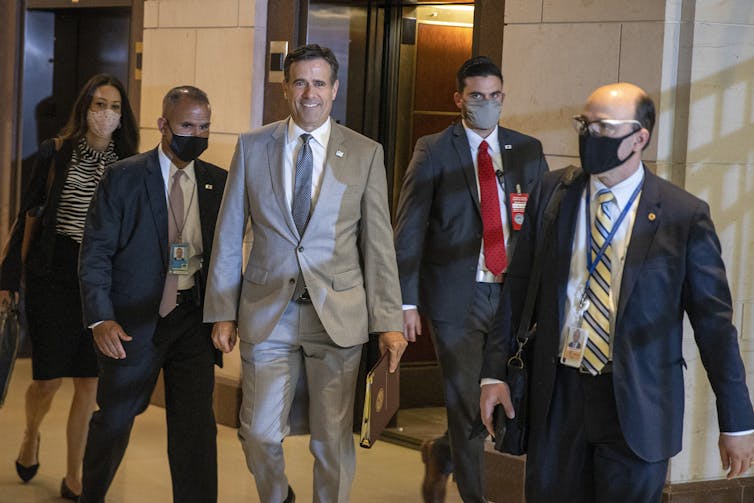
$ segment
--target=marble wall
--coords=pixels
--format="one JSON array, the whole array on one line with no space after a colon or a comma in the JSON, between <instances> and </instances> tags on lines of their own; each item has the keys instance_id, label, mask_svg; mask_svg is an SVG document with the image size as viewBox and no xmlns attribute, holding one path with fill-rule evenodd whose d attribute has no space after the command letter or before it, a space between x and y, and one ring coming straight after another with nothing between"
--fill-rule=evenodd
<instances>
[{"instance_id":1,"label":"marble wall","mask_svg":"<svg viewBox=\"0 0 754 503\"><path fill-rule=\"evenodd\" d=\"M656 0L640 0L633 2L618 0L545 0L538 2L523 0L506 0L506 24L504 34L502 69L505 81L506 100L501 124L537 136L541 140L551 168L563 167L578 160L577 138L570 124L570 117L580 112L587 97L598 86L619 80L632 82L643 87L659 102L662 59L661 50L664 31L664 4ZM654 141L647 153L647 159L656 160L657 145Z\"/></svg>"},{"instance_id":2,"label":"marble wall","mask_svg":"<svg viewBox=\"0 0 754 503\"><path fill-rule=\"evenodd\" d=\"M708 202L720 238L734 305L734 322L740 331L739 338L747 372L750 390L754 388L754 262L754 141L754 3L747 0L695 0L689 86L685 188ZM694 383L687 387L687 411L684 435L684 451L674 459L671 469L671 480L693 480L719 478L721 473L717 448L717 423L712 394L688 329L686 355L694 361L688 368Z\"/></svg>"}]
</instances>

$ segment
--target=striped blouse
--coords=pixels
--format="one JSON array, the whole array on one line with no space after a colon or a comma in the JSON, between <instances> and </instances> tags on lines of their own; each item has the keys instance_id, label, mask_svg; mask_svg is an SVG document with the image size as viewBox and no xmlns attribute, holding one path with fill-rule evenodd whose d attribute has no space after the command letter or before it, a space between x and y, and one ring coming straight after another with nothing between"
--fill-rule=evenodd
<instances>
[{"instance_id":1,"label":"striped blouse","mask_svg":"<svg viewBox=\"0 0 754 503\"><path fill-rule=\"evenodd\" d=\"M104 151L100 152L91 148L86 141L85 137L82 137L73 151L67 176L63 186L57 211L56 232L68 236L81 244L83 235L86 216L90 201L93 196L99 181L106 167L118 160L112 140Z\"/></svg>"}]
</instances>

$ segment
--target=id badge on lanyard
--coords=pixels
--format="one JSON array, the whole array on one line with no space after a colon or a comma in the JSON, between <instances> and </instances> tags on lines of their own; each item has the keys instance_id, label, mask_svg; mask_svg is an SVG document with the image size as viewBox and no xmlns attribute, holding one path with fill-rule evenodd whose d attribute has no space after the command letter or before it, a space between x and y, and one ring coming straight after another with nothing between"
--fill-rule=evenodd
<instances>
[{"instance_id":1,"label":"id badge on lanyard","mask_svg":"<svg viewBox=\"0 0 754 503\"><path fill-rule=\"evenodd\" d=\"M586 289L586 285L582 285L577 292L576 298L579 299L579 303L574 313L576 315L571 317L572 322L566 326L567 333L560 360L563 365L580 369L589 336L589 332L584 326L584 315L589 307L590 302L587 296Z\"/></svg>"},{"instance_id":2,"label":"id badge on lanyard","mask_svg":"<svg viewBox=\"0 0 754 503\"><path fill-rule=\"evenodd\" d=\"M169 272L173 274L185 275L188 274L189 264L188 265L189 247L188 243L172 243L170 246L170 251Z\"/></svg>"}]
</instances>

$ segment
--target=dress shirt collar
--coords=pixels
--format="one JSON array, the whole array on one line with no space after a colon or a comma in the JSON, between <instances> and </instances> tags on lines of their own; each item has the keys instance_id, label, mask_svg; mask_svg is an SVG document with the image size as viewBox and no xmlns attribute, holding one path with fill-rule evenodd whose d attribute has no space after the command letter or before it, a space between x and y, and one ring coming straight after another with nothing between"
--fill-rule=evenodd
<instances>
[{"instance_id":1,"label":"dress shirt collar","mask_svg":"<svg viewBox=\"0 0 754 503\"><path fill-rule=\"evenodd\" d=\"M622 211L625 206L628 202L637 186L641 184L644 178L644 167L642 162L639 167L631 176L610 188L609 189L614 195L618 211ZM591 194L592 202L596 199L598 191L607 188L595 175L590 176Z\"/></svg>"},{"instance_id":2,"label":"dress shirt collar","mask_svg":"<svg viewBox=\"0 0 754 503\"><path fill-rule=\"evenodd\" d=\"M313 138L321 147L326 149L328 144L331 132L331 119L329 118L318 128L310 132L304 130L298 126L293 119L289 117L287 131L287 143L297 142L300 136L301 135L307 133L311 134Z\"/></svg>"},{"instance_id":3,"label":"dress shirt collar","mask_svg":"<svg viewBox=\"0 0 754 503\"><path fill-rule=\"evenodd\" d=\"M158 154L162 176L165 182L166 190L167 195L171 178L178 169L172 162L168 156L167 156L162 148L161 142L158 146ZM195 182L195 178L194 161L191 161L183 170L184 173L192 183Z\"/></svg>"},{"instance_id":4,"label":"dress shirt collar","mask_svg":"<svg viewBox=\"0 0 754 503\"><path fill-rule=\"evenodd\" d=\"M492 152L497 153L500 151L500 147L498 139L498 132L499 128L495 127L491 133L485 138L482 137L472 129L468 127L464 120L462 122L471 150L477 152L482 141L487 141L489 148Z\"/></svg>"}]
</instances>

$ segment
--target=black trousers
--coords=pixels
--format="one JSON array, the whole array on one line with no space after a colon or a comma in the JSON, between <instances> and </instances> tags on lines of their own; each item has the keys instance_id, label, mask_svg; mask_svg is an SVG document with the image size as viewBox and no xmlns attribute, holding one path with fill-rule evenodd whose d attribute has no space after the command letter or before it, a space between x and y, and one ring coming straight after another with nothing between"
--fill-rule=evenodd
<instances>
[{"instance_id":1,"label":"black trousers","mask_svg":"<svg viewBox=\"0 0 754 503\"><path fill-rule=\"evenodd\" d=\"M623 436L616 408L611 374L596 376L581 373L577 370L559 365L548 420L542 431L531 430L526 467L526 503L550 503L556 501L567 501L571 503L649 503L661 501L662 491L667 474L668 460L651 463L640 458L630 449Z\"/></svg>"},{"instance_id":2,"label":"black trousers","mask_svg":"<svg viewBox=\"0 0 754 503\"><path fill-rule=\"evenodd\" d=\"M216 426L212 405L214 382L214 351L209 336L203 328L201 308L191 303L184 303L159 322L154 337L154 343L137 365L124 365L118 361L99 355L99 383L97 395L99 410L94 413L90 425L83 466L83 487L80 503L102 503L125 453L135 416L146 410L161 368L164 373L169 462L172 480L174 503L211 503L217 501L217 481Z\"/></svg>"}]
</instances>

